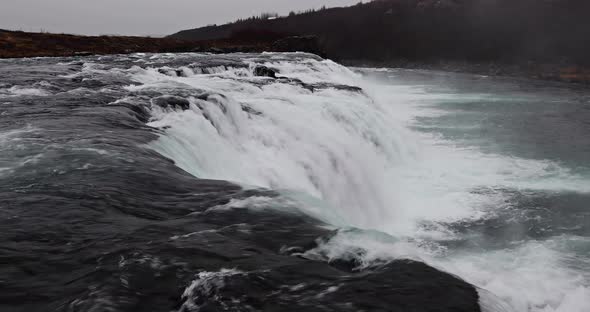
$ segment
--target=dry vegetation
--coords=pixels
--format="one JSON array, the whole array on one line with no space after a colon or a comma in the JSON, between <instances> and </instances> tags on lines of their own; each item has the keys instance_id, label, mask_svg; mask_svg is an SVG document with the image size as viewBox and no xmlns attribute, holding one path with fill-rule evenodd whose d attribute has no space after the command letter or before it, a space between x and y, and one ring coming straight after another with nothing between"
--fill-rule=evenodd
<instances>
[{"instance_id":1,"label":"dry vegetation","mask_svg":"<svg viewBox=\"0 0 590 312\"><path fill-rule=\"evenodd\" d=\"M189 51L195 47L195 43L179 39L117 36L82 36L62 34L36 33L29 33L17 31L10 31L0 30L0 58L32 57L45 56L67 56L91 54L113 54L139 52L176 52Z\"/></svg>"}]
</instances>

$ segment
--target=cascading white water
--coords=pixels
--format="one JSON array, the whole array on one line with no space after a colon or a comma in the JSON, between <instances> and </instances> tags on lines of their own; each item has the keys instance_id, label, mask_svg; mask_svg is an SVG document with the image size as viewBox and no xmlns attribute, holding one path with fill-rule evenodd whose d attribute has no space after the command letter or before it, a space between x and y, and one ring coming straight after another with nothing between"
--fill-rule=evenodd
<instances>
[{"instance_id":1,"label":"cascading white water","mask_svg":"<svg viewBox=\"0 0 590 312\"><path fill-rule=\"evenodd\" d=\"M456 146L435 136L413 131L409 126L415 116L440 112L424 109L420 104L446 95L426 93L419 88L376 84L333 62L300 56L293 58L269 54L263 58L267 66L277 69L281 76L298 79L307 84L322 83L360 86L363 93L348 88L324 87L313 91L301 84L252 76L252 67L262 59L245 58L251 69L235 68L191 75L186 70L183 78L166 75L155 69L134 69L129 74L141 85L128 87L132 91L192 89L210 93L207 99L190 97L191 109L179 111L154 107L152 126L167 128L166 133L151 146L173 160L182 168L198 177L233 181L247 186L271 188L282 191L286 197L300 202L303 210L336 226L364 229L343 231L332 240L318 249L332 257L344 257L351 246L360 246L368 250L362 260L367 266L373 261L396 258L415 258L456 274L504 299L516 311L555 311L582 312L590 303L588 279L562 263L572 256L558 251L562 241L528 242L509 249L474 252L447 249L436 242L456 239L458 234L444 224L484 219L510 205L503 190L508 188L547 191L590 192L590 181L550 161L531 160L483 153L474 148Z\"/></svg>"},{"instance_id":2,"label":"cascading white water","mask_svg":"<svg viewBox=\"0 0 590 312\"><path fill-rule=\"evenodd\" d=\"M248 80L261 80L266 78L246 77L241 81L235 81L232 71L215 77L197 75L181 81L207 91L223 94L227 98L217 97L215 101L192 100L195 105L187 112L159 112L153 126L182 125L168 129L171 135L160 138L157 149L176 161L180 167L200 177L228 180L259 187L293 190L319 198L346 211L331 211L346 224L366 228L377 227L385 229L387 224L378 224L384 220L395 220L395 210L388 207L395 201L395 191L388 188L386 173L391 172L410 155L409 145L402 143L403 128L398 129L369 95L351 91L340 91L329 88L313 92L298 85L275 83L259 87L248 84ZM350 83L359 77L347 69L331 62L310 61L310 64L277 63L273 65L293 78L298 78L307 83L319 82ZM169 77L154 76L152 71L139 78L148 83L140 88L158 88L161 83L169 83ZM246 105L261 114L248 114L242 110L241 105ZM195 153L197 149L213 152ZM388 131L391 135L383 136Z\"/></svg>"}]
</instances>

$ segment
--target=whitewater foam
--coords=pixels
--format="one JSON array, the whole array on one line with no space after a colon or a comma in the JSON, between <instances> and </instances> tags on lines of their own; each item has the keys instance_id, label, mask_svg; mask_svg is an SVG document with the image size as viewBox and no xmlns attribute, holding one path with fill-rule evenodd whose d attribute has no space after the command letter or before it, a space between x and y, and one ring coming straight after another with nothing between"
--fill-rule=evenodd
<instances>
[{"instance_id":1,"label":"whitewater foam","mask_svg":"<svg viewBox=\"0 0 590 312\"><path fill-rule=\"evenodd\" d=\"M18 86L13 86L9 88L0 88L0 98L6 98L24 96L38 96L36 97L46 96L50 94L49 92L41 88L34 87Z\"/></svg>"},{"instance_id":2,"label":"whitewater foam","mask_svg":"<svg viewBox=\"0 0 590 312\"><path fill-rule=\"evenodd\" d=\"M218 291L225 286L225 280L235 275L246 274L242 272L234 269L223 269L218 272L202 272L198 274L196 279L185 290L182 296L184 302L178 311L198 311L200 308L198 301L200 297L207 298L213 298L213 300L219 300Z\"/></svg>"},{"instance_id":3,"label":"whitewater foam","mask_svg":"<svg viewBox=\"0 0 590 312\"><path fill-rule=\"evenodd\" d=\"M15 169L37 161L44 155L42 153L33 155L21 156L19 152L23 149L24 144L28 139L28 137L38 131L40 130L31 126L27 126L23 128L4 131L0 131L0 177L10 174Z\"/></svg>"},{"instance_id":4,"label":"whitewater foam","mask_svg":"<svg viewBox=\"0 0 590 312\"><path fill-rule=\"evenodd\" d=\"M510 248L495 250L473 250L459 251L450 249L431 240L408 238L401 239L378 232L355 230L342 230L330 240L322 242L317 248L307 251L303 256L312 259L331 261L335 259L355 260L360 270L397 259L409 259L425 262L439 269L456 275L481 288L486 299L484 303L487 311L553 311L558 312L575 311L584 312L588 305L590 288L588 284L589 274L580 270L589 265L588 260L579 257L559 246L574 238L559 238L543 242L521 242ZM571 263L578 263L578 271Z\"/></svg>"},{"instance_id":5,"label":"whitewater foam","mask_svg":"<svg viewBox=\"0 0 590 312\"><path fill-rule=\"evenodd\" d=\"M363 266L399 258L421 260L455 274L503 299L516 311L580 311L590 305L588 279L575 277L578 272L562 262L572 254L557 251L547 242L526 241L501 250L451 250L442 242L466 239L446 224L494 218L498 211L510 208L510 192L544 191L590 193L590 180L552 161L528 159L485 153L473 147L460 146L433 134L417 132L411 128L416 117L445 113L432 107L432 101L453 100L453 95L431 93L419 87L379 85L336 63L301 56L296 61L273 54L276 61L263 63L284 76L302 83L293 83L252 76L251 70L259 59L244 59L249 71L246 75L243 68L231 68L208 74L167 75L155 68L145 69L134 68L129 74L139 85L126 88L135 92L172 90L179 88L208 93L209 97L188 96L190 107L186 112L154 107L151 126L164 129L166 134L150 146L175 161L179 167L199 177L232 181L248 186L269 188L281 191L284 197L299 203L300 209L336 226L357 228L343 232L306 255L320 257L360 257ZM326 83L362 87L363 93L327 86L314 91L304 87L306 83ZM502 307L491 300L486 304L499 311ZM359 254L349 254L360 246L365 250ZM263 199L262 206L273 206Z\"/></svg>"}]
</instances>

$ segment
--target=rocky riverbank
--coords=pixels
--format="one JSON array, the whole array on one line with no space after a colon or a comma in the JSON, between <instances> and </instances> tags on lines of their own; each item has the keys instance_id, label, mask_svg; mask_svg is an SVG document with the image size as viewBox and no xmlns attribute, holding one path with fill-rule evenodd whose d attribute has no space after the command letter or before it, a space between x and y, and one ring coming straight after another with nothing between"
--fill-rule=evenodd
<instances>
[{"instance_id":1,"label":"rocky riverbank","mask_svg":"<svg viewBox=\"0 0 590 312\"><path fill-rule=\"evenodd\" d=\"M38 33L32 33L17 31L0 30L0 58L46 57L71 56L105 54L121 54L137 52L182 52L190 50L194 45L184 40L165 38L133 37L123 36L83 36L64 34Z\"/></svg>"},{"instance_id":2,"label":"rocky riverbank","mask_svg":"<svg viewBox=\"0 0 590 312\"><path fill-rule=\"evenodd\" d=\"M313 53L322 56L326 56L319 47L314 37L304 36L285 37L274 40L264 39L246 39L236 38L229 40L205 40L197 41L169 38L134 37L128 36L84 36L64 34L38 33L32 33L17 31L0 30L0 58L51 57L60 57L139 53L169 53L192 52L213 53L258 52L271 51L284 52L297 51Z\"/></svg>"},{"instance_id":3,"label":"rocky riverbank","mask_svg":"<svg viewBox=\"0 0 590 312\"><path fill-rule=\"evenodd\" d=\"M343 60L339 62L347 66L364 67L377 67L400 68L411 69L434 70L450 72L467 73L491 76L497 76L514 77L574 83L590 85L590 68L586 67L564 64L539 64L531 62L524 64L505 64L489 62L476 63L472 62L454 62L450 61L428 62L421 63L402 60L397 61L379 62L364 60Z\"/></svg>"}]
</instances>

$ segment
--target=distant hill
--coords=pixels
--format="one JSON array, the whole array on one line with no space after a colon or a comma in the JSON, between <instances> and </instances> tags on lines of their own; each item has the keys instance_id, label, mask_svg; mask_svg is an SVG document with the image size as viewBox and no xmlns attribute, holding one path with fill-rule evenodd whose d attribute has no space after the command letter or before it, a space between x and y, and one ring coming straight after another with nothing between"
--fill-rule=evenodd
<instances>
[{"instance_id":1,"label":"distant hill","mask_svg":"<svg viewBox=\"0 0 590 312\"><path fill-rule=\"evenodd\" d=\"M315 36L321 49L331 58L340 61L360 61L381 62L405 60L412 62L451 61L551 64L590 65L590 1L586 0L378 0L345 8L334 8L291 15L274 19L252 18L218 26L210 26L178 32L168 38L187 40L203 40L223 42L271 42L290 36Z\"/></svg>"},{"instance_id":2,"label":"distant hill","mask_svg":"<svg viewBox=\"0 0 590 312\"><path fill-rule=\"evenodd\" d=\"M138 52L175 52L190 51L195 47L195 43L178 39L166 38L133 37L125 36L83 36L63 34L37 33L33 33L18 31L0 30L0 58L51 56L68 56L92 54L116 54Z\"/></svg>"}]
</instances>

